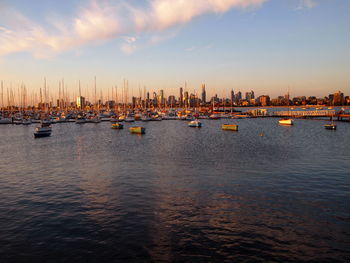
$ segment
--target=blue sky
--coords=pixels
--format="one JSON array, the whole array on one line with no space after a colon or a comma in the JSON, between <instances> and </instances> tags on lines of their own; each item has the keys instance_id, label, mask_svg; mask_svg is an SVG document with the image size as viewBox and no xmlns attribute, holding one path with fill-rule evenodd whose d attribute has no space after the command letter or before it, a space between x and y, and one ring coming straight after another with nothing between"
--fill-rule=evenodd
<instances>
[{"instance_id":1,"label":"blue sky","mask_svg":"<svg viewBox=\"0 0 350 263\"><path fill-rule=\"evenodd\" d=\"M98 88L107 93L107 89L116 85L121 88L124 77L130 81L130 93L138 96L138 87L146 86L149 91L164 89L167 95L178 93L178 89L186 80L189 91L199 91L201 83L206 84L209 95L217 93L221 96L229 96L229 89L245 91L254 90L258 95L269 94L273 97L290 91L292 95L312 95L323 96L340 90L350 95L350 1L344 0L190 0L155 0L143 1L109 0L95 1L13 0L0 2L0 77L4 82L5 87L14 86L24 82L29 90L38 90L42 85L45 76L52 91L57 90L59 80L64 78L68 88L72 93L78 89L78 80L82 82L83 92L92 89L94 76L98 78Z\"/></svg>"}]
</instances>

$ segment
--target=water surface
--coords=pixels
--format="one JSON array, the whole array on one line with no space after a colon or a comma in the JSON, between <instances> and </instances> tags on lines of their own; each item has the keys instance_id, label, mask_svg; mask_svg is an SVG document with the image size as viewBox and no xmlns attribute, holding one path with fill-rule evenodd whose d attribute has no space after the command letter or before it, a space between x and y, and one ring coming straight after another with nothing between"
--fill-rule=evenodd
<instances>
[{"instance_id":1,"label":"water surface","mask_svg":"<svg viewBox=\"0 0 350 263\"><path fill-rule=\"evenodd\" d=\"M0 262L65 262L69 261L102 262L172 262L303 261L350 261L350 150L349 145L350 123L339 123L337 132L323 129L324 121L296 120L293 127L279 126L276 118L234 120L239 126L239 132L221 131L221 124L234 121L228 120L203 120L203 129L188 128L184 121L168 121L141 123L147 128L144 136L132 135L126 130L112 130L109 123L77 125L73 123L55 124L51 138L33 139L34 126L0 125Z\"/></svg>"}]
</instances>

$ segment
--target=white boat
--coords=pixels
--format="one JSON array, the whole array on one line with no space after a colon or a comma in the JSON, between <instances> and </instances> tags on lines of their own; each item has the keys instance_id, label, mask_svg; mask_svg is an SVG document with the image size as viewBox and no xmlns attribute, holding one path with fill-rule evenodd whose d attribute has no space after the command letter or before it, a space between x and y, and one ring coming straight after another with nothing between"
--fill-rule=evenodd
<instances>
[{"instance_id":1,"label":"white boat","mask_svg":"<svg viewBox=\"0 0 350 263\"><path fill-rule=\"evenodd\" d=\"M189 127L201 128L202 124L201 122L197 120L192 120L194 121L190 121L188 124Z\"/></svg>"},{"instance_id":2,"label":"white boat","mask_svg":"<svg viewBox=\"0 0 350 263\"><path fill-rule=\"evenodd\" d=\"M76 124L82 124L86 123L86 119L83 117L79 116L75 121Z\"/></svg>"},{"instance_id":3,"label":"white boat","mask_svg":"<svg viewBox=\"0 0 350 263\"><path fill-rule=\"evenodd\" d=\"M14 119L13 123L17 125L18 125L22 124L23 120L21 119Z\"/></svg>"},{"instance_id":4,"label":"white boat","mask_svg":"<svg viewBox=\"0 0 350 263\"><path fill-rule=\"evenodd\" d=\"M91 118L91 122L94 123L100 123L101 122L101 118L100 120L99 116L94 116L96 117Z\"/></svg>"},{"instance_id":5,"label":"white boat","mask_svg":"<svg viewBox=\"0 0 350 263\"><path fill-rule=\"evenodd\" d=\"M12 119L10 118L0 118L0 124L12 124Z\"/></svg>"},{"instance_id":6,"label":"white boat","mask_svg":"<svg viewBox=\"0 0 350 263\"><path fill-rule=\"evenodd\" d=\"M23 119L22 124L25 125L30 125L32 123L31 119Z\"/></svg>"},{"instance_id":7,"label":"white boat","mask_svg":"<svg viewBox=\"0 0 350 263\"><path fill-rule=\"evenodd\" d=\"M122 121L117 117L119 116L115 116L110 118L110 122L114 123L120 121Z\"/></svg>"},{"instance_id":8,"label":"white boat","mask_svg":"<svg viewBox=\"0 0 350 263\"><path fill-rule=\"evenodd\" d=\"M142 121L149 121L152 119L147 115L143 115L141 118Z\"/></svg>"},{"instance_id":9,"label":"white boat","mask_svg":"<svg viewBox=\"0 0 350 263\"><path fill-rule=\"evenodd\" d=\"M151 121L162 121L162 117L158 115L152 115L151 117Z\"/></svg>"},{"instance_id":10,"label":"white boat","mask_svg":"<svg viewBox=\"0 0 350 263\"><path fill-rule=\"evenodd\" d=\"M279 119L279 124L284 125L293 125L293 119L281 119L280 121Z\"/></svg>"},{"instance_id":11,"label":"white boat","mask_svg":"<svg viewBox=\"0 0 350 263\"><path fill-rule=\"evenodd\" d=\"M209 119L213 120L217 120L221 118L220 117L218 114L211 114L209 117Z\"/></svg>"},{"instance_id":12,"label":"white boat","mask_svg":"<svg viewBox=\"0 0 350 263\"><path fill-rule=\"evenodd\" d=\"M131 116L127 116L124 120L126 122L134 122L135 120L135 118Z\"/></svg>"},{"instance_id":13,"label":"white boat","mask_svg":"<svg viewBox=\"0 0 350 263\"><path fill-rule=\"evenodd\" d=\"M50 136L52 131L52 130L51 126L44 123L41 124L43 125L36 127L34 134L35 138L46 137Z\"/></svg>"}]
</instances>

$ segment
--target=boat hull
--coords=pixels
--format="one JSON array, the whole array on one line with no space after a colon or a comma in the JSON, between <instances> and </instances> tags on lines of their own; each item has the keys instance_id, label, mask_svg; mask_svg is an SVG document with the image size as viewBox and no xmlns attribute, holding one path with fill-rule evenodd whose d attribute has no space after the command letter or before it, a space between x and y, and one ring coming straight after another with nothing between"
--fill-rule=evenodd
<instances>
[{"instance_id":1,"label":"boat hull","mask_svg":"<svg viewBox=\"0 0 350 263\"><path fill-rule=\"evenodd\" d=\"M35 132L34 135L35 138L48 137L51 135L51 132Z\"/></svg>"},{"instance_id":2,"label":"boat hull","mask_svg":"<svg viewBox=\"0 0 350 263\"><path fill-rule=\"evenodd\" d=\"M189 123L188 126L194 128L201 128L202 127L202 123L201 122L193 121Z\"/></svg>"},{"instance_id":3,"label":"boat hull","mask_svg":"<svg viewBox=\"0 0 350 263\"><path fill-rule=\"evenodd\" d=\"M222 126L222 130L231 131L238 131L238 125L230 124L223 124Z\"/></svg>"},{"instance_id":4,"label":"boat hull","mask_svg":"<svg viewBox=\"0 0 350 263\"><path fill-rule=\"evenodd\" d=\"M113 124L112 124L111 128L114 129L123 129L124 128L123 124L117 123Z\"/></svg>"},{"instance_id":5,"label":"boat hull","mask_svg":"<svg viewBox=\"0 0 350 263\"><path fill-rule=\"evenodd\" d=\"M330 130L336 130L337 128L337 126L333 124L328 124L330 125L324 125L325 129Z\"/></svg>"},{"instance_id":6,"label":"boat hull","mask_svg":"<svg viewBox=\"0 0 350 263\"><path fill-rule=\"evenodd\" d=\"M131 133L136 134L145 134L145 128L143 127L130 127L129 130Z\"/></svg>"},{"instance_id":7,"label":"boat hull","mask_svg":"<svg viewBox=\"0 0 350 263\"><path fill-rule=\"evenodd\" d=\"M284 120L279 120L279 124L282 125L293 125L293 120L291 119L282 119Z\"/></svg>"}]
</instances>

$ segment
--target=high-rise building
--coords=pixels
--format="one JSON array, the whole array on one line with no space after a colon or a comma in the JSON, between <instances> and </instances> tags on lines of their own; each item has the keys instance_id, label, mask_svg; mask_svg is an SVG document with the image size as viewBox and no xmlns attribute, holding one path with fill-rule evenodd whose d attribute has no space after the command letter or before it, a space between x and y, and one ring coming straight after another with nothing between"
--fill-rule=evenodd
<instances>
[{"instance_id":1,"label":"high-rise building","mask_svg":"<svg viewBox=\"0 0 350 263\"><path fill-rule=\"evenodd\" d=\"M261 106L266 107L264 106L269 106L270 104L270 97L267 95L263 95L259 97L260 102Z\"/></svg>"},{"instance_id":2,"label":"high-rise building","mask_svg":"<svg viewBox=\"0 0 350 263\"><path fill-rule=\"evenodd\" d=\"M176 105L176 101L175 96L171 95L170 95L168 99L168 106L173 107Z\"/></svg>"},{"instance_id":3,"label":"high-rise building","mask_svg":"<svg viewBox=\"0 0 350 263\"><path fill-rule=\"evenodd\" d=\"M202 104L205 105L206 103L206 93L205 84L202 84Z\"/></svg>"},{"instance_id":4,"label":"high-rise building","mask_svg":"<svg viewBox=\"0 0 350 263\"><path fill-rule=\"evenodd\" d=\"M242 98L242 94L240 90L236 95L235 98L236 98L236 102L239 102Z\"/></svg>"},{"instance_id":5,"label":"high-rise building","mask_svg":"<svg viewBox=\"0 0 350 263\"><path fill-rule=\"evenodd\" d=\"M333 100L333 105L343 105L344 101L344 95L341 91L337 91L339 92L334 93Z\"/></svg>"},{"instance_id":6,"label":"high-rise building","mask_svg":"<svg viewBox=\"0 0 350 263\"><path fill-rule=\"evenodd\" d=\"M76 107L80 109L81 109L85 108L85 97L81 96L80 96L78 97L77 98L76 103Z\"/></svg>"},{"instance_id":7,"label":"high-rise building","mask_svg":"<svg viewBox=\"0 0 350 263\"><path fill-rule=\"evenodd\" d=\"M190 94L189 101L189 105L190 107L194 107L197 106L198 97L194 94Z\"/></svg>"},{"instance_id":8,"label":"high-rise building","mask_svg":"<svg viewBox=\"0 0 350 263\"><path fill-rule=\"evenodd\" d=\"M183 98L184 100L183 95L183 89L184 88L180 87L180 91L179 104L180 107L183 107L183 101L184 103Z\"/></svg>"},{"instance_id":9,"label":"high-rise building","mask_svg":"<svg viewBox=\"0 0 350 263\"><path fill-rule=\"evenodd\" d=\"M235 101L235 96L233 88L231 91L231 103L233 104Z\"/></svg>"},{"instance_id":10,"label":"high-rise building","mask_svg":"<svg viewBox=\"0 0 350 263\"><path fill-rule=\"evenodd\" d=\"M185 91L184 94L184 106L187 107L189 106L189 96L188 91Z\"/></svg>"},{"instance_id":11,"label":"high-rise building","mask_svg":"<svg viewBox=\"0 0 350 263\"><path fill-rule=\"evenodd\" d=\"M159 96L160 100L160 105L164 105L165 103L164 94L164 90L160 90L160 98Z\"/></svg>"}]
</instances>

